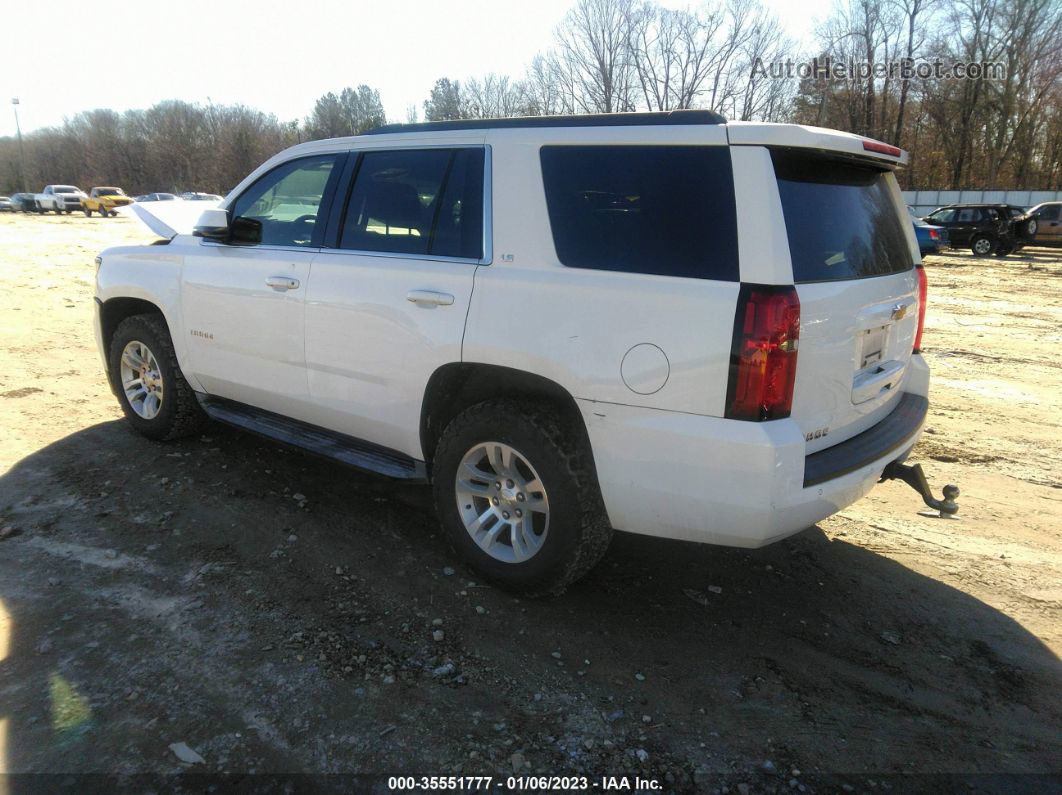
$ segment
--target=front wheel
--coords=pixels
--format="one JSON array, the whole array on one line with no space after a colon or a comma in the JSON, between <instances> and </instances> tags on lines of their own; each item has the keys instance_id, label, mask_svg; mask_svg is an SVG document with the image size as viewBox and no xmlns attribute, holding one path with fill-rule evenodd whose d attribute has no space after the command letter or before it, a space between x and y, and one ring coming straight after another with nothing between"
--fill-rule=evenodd
<instances>
[{"instance_id":1,"label":"front wheel","mask_svg":"<svg viewBox=\"0 0 1062 795\"><path fill-rule=\"evenodd\" d=\"M196 433L205 422L205 417L192 390L181 373L166 324L160 315L148 314L126 318L118 326L111 340L109 352L109 373L112 387L128 421L141 434L154 440L169 440Z\"/></svg>"},{"instance_id":2,"label":"front wheel","mask_svg":"<svg viewBox=\"0 0 1062 795\"><path fill-rule=\"evenodd\" d=\"M434 491L436 506L445 535L459 554L484 578L504 588L530 595L556 594L587 573L606 552L612 533L601 499L585 434L577 417L567 421L562 413L543 404L499 399L478 404L461 413L445 428L434 457Z\"/></svg>"},{"instance_id":3,"label":"front wheel","mask_svg":"<svg viewBox=\"0 0 1062 795\"><path fill-rule=\"evenodd\" d=\"M974 255L981 257L992 254L996 242L990 237L986 235L979 235L974 237L971 243L971 249Z\"/></svg>"},{"instance_id":4,"label":"front wheel","mask_svg":"<svg viewBox=\"0 0 1062 795\"><path fill-rule=\"evenodd\" d=\"M93 212L92 210L88 208L84 208L84 213L86 217L91 217Z\"/></svg>"}]
</instances>

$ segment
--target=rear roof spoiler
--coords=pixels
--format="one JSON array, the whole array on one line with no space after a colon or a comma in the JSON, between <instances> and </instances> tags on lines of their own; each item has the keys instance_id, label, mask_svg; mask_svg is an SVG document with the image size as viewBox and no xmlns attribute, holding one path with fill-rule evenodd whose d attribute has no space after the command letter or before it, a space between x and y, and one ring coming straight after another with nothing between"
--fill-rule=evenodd
<instances>
[{"instance_id":1,"label":"rear roof spoiler","mask_svg":"<svg viewBox=\"0 0 1062 795\"><path fill-rule=\"evenodd\" d=\"M910 160L907 152L890 144L850 133L829 129L803 125L748 122L729 122L726 127L730 145L748 145L791 148L803 148L825 152L836 152L847 156L870 160L878 164L894 167L906 166Z\"/></svg>"}]
</instances>

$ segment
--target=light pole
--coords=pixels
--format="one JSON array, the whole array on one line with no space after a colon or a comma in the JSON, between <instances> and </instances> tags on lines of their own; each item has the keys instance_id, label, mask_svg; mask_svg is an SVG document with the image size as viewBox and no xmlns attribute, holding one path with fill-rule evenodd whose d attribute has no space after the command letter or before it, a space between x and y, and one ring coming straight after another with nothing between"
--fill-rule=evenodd
<instances>
[{"instance_id":1,"label":"light pole","mask_svg":"<svg viewBox=\"0 0 1062 795\"><path fill-rule=\"evenodd\" d=\"M19 147L20 165L20 170L19 179L20 187L23 192L26 191L24 157L24 150L18 114L18 106L21 101L17 98L12 98L11 102L13 106Z\"/></svg>"}]
</instances>

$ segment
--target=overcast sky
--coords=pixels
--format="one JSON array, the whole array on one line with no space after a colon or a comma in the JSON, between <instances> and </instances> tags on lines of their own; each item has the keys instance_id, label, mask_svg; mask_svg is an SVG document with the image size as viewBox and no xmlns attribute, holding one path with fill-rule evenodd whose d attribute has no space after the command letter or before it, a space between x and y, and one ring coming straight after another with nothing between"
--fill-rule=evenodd
<instances>
[{"instance_id":1,"label":"overcast sky","mask_svg":"<svg viewBox=\"0 0 1062 795\"><path fill-rule=\"evenodd\" d=\"M437 77L463 78L493 71L519 77L534 54L551 46L552 32L574 0L386 0L370 3L348 0L104 0L4 0L0 16L0 136L15 134L10 97L20 97L19 116L24 131L61 123L64 117L89 108L143 109L163 99L242 104L276 114L282 121L306 117L319 95L363 82L379 90L390 120L403 121L411 103L423 114L422 104ZM805 39L830 7L831 0L766 0L794 38ZM667 0L662 4L677 8L691 4Z\"/></svg>"}]
</instances>

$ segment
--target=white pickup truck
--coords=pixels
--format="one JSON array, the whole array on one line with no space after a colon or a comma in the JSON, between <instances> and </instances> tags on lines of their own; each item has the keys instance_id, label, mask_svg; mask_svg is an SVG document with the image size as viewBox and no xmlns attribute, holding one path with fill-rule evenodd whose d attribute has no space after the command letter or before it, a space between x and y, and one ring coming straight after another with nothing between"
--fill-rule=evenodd
<instances>
[{"instance_id":1,"label":"white pickup truck","mask_svg":"<svg viewBox=\"0 0 1062 795\"><path fill-rule=\"evenodd\" d=\"M47 185L41 193L34 195L38 213L42 213L51 210L57 214L68 213L82 209L82 199L87 196L79 187L68 185Z\"/></svg>"}]
</instances>

